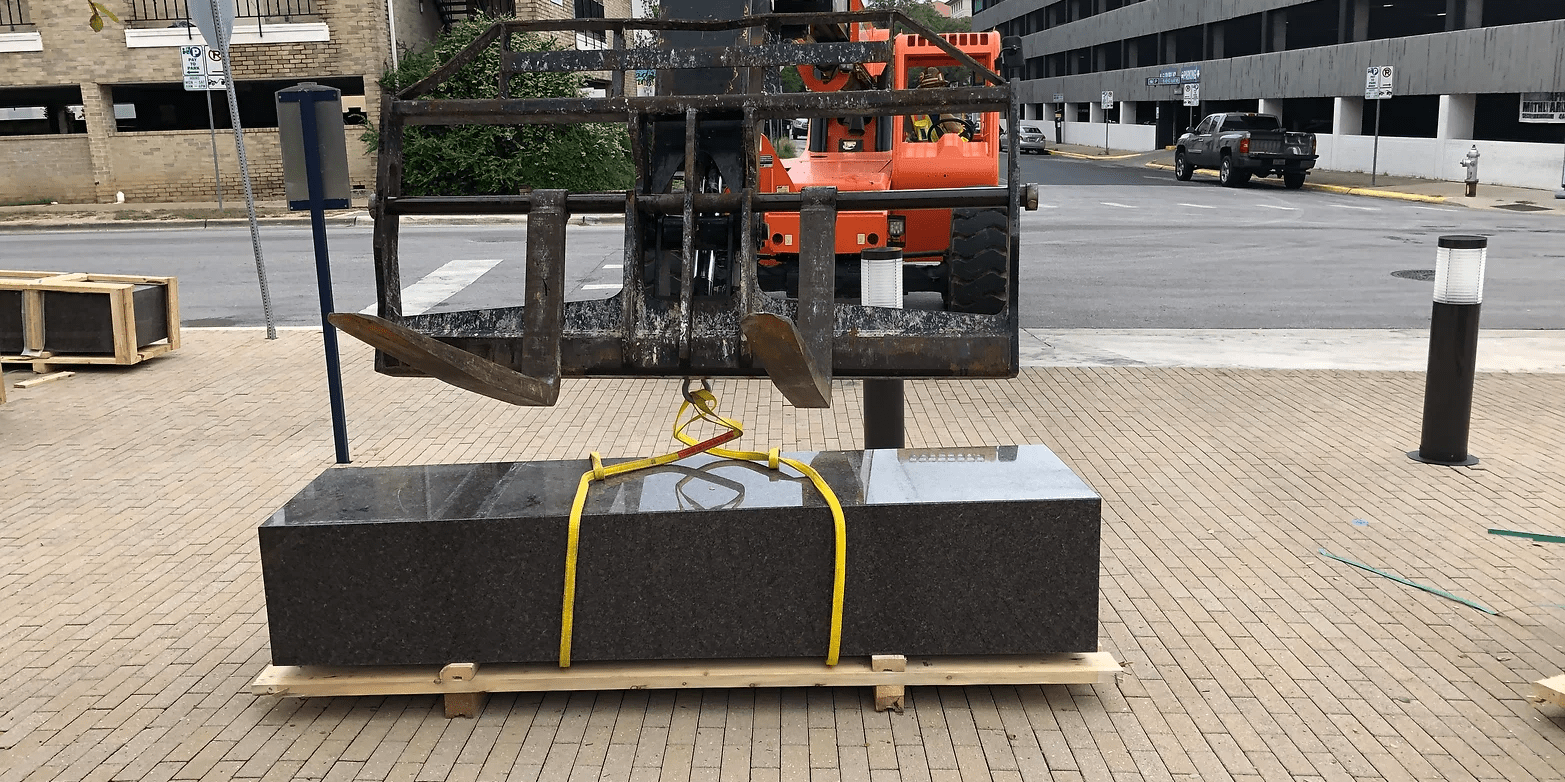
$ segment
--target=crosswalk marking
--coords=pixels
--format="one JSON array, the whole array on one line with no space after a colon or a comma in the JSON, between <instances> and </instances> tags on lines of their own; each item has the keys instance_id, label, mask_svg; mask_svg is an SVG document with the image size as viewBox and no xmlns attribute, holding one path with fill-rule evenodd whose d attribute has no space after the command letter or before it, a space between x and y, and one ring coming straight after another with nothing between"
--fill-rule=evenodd
<instances>
[{"instance_id":1,"label":"crosswalk marking","mask_svg":"<svg viewBox=\"0 0 1565 782\"><path fill-rule=\"evenodd\" d=\"M402 291L402 315L409 316L422 314L468 286L504 260L498 259L465 259L453 260L436 269ZM364 314L374 314L377 307L375 303L360 311Z\"/></svg>"}]
</instances>

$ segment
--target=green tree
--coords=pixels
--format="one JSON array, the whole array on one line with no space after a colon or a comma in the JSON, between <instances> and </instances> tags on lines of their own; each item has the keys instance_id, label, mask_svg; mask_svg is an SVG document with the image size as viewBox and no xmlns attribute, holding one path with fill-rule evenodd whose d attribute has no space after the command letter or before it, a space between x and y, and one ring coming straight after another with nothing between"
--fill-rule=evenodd
<instances>
[{"instance_id":1,"label":"green tree","mask_svg":"<svg viewBox=\"0 0 1565 782\"><path fill-rule=\"evenodd\" d=\"M927 0L866 0L865 5L866 9L895 9L901 11L916 21L936 32L971 32L971 18L954 19L945 17Z\"/></svg>"},{"instance_id":2,"label":"green tree","mask_svg":"<svg viewBox=\"0 0 1565 782\"><path fill-rule=\"evenodd\" d=\"M492 125L408 126L404 131L403 192L408 195L485 195L514 194L526 188L573 190L579 192L629 189L634 177L626 128L618 125L581 123L558 125ZM380 83L391 92L414 84L454 57L499 19L482 15L454 25L425 47L401 58L398 68L387 73ZM500 47L498 40L445 82L422 97L428 99L494 99L499 97ZM512 98L580 97L585 80L578 74L564 71L515 74L510 85ZM514 34L511 45L514 51L550 50L560 48L555 39L532 34ZM379 150L379 129L372 128L360 137L371 152Z\"/></svg>"}]
</instances>

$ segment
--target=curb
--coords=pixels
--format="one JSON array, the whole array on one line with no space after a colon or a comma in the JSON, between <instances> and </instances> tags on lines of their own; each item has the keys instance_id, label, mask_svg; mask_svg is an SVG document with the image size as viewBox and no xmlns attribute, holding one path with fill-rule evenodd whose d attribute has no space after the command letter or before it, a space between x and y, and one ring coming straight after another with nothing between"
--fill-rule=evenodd
<instances>
[{"instance_id":1,"label":"curb","mask_svg":"<svg viewBox=\"0 0 1565 782\"><path fill-rule=\"evenodd\" d=\"M135 221L129 220L48 224L23 221L0 222L0 233L105 231L126 230L198 230L217 228L248 226L248 218L215 218ZM405 224L418 225L474 226L505 225L526 225L527 215L445 216L410 216L403 217ZM326 227L373 227L374 222L367 212L358 214L326 218ZM623 215L577 215L571 221L571 225L584 225L623 224ZM267 217L257 219L260 226L308 227L311 223L309 217Z\"/></svg>"},{"instance_id":2,"label":"curb","mask_svg":"<svg viewBox=\"0 0 1565 782\"><path fill-rule=\"evenodd\" d=\"M1374 197L1416 202L1438 204L1448 204L1447 197L1432 196L1369 188L1363 188L1305 182L1304 189L1314 190L1359 196ZM1146 167L1169 171L1175 170L1172 165L1153 162L1148 162ZM1198 171L1194 174L1206 177L1214 177L1217 175L1204 171Z\"/></svg>"}]
</instances>

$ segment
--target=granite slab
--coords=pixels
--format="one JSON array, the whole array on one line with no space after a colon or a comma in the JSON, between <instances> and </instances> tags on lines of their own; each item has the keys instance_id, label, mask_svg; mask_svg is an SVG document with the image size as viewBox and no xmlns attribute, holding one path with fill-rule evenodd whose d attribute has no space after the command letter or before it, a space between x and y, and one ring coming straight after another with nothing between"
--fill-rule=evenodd
<instances>
[{"instance_id":1,"label":"granite slab","mask_svg":"<svg viewBox=\"0 0 1565 782\"><path fill-rule=\"evenodd\" d=\"M456 662L544 662L557 660L568 512L586 460L329 469L259 527L259 538L274 665L402 665ZM848 540L842 655L995 655L1096 651L1101 499L1045 446L1028 446L789 453L821 472L844 505ZM825 656L828 643L834 532L829 509L808 481L795 473L705 456L592 484L580 537L573 660L643 660Z\"/></svg>"}]
</instances>

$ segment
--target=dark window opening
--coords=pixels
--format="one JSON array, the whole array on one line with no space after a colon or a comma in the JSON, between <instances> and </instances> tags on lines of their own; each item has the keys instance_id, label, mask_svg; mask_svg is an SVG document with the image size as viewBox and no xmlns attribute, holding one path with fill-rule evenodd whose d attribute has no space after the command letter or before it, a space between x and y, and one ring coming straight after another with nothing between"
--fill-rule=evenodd
<instances>
[{"instance_id":1,"label":"dark window opening","mask_svg":"<svg viewBox=\"0 0 1565 782\"><path fill-rule=\"evenodd\" d=\"M1482 23L1484 27L1558 20L1565 19L1565 0L1487 0L1483 5Z\"/></svg>"},{"instance_id":2,"label":"dark window opening","mask_svg":"<svg viewBox=\"0 0 1565 782\"><path fill-rule=\"evenodd\" d=\"M1047 77L1055 77L1068 75L1068 55L1063 52L1051 54L1045 56L1046 62L1045 72Z\"/></svg>"},{"instance_id":3,"label":"dark window opening","mask_svg":"<svg viewBox=\"0 0 1565 782\"><path fill-rule=\"evenodd\" d=\"M134 115L117 118L117 129L122 132L134 132L207 129L209 124L206 98L201 91L185 91L182 84L114 85L111 89L115 105L128 104L134 106ZM305 79L240 81L234 84L241 124L246 128L277 128L275 97L277 91L295 86ZM363 77L320 78L312 76L311 81L341 90L344 96L364 96ZM232 127L225 92L212 91L212 121L218 129L226 129Z\"/></svg>"},{"instance_id":4,"label":"dark window opening","mask_svg":"<svg viewBox=\"0 0 1565 782\"><path fill-rule=\"evenodd\" d=\"M1090 122L1090 104L1086 103L1079 103L1075 105L1075 114L1074 121L1083 123Z\"/></svg>"},{"instance_id":5,"label":"dark window opening","mask_svg":"<svg viewBox=\"0 0 1565 782\"><path fill-rule=\"evenodd\" d=\"M1446 31L1447 0L1385 0L1369 3L1368 30L1367 39L1371 40L1437 33Z\"/></svg>"},{"instance_id":6,"label":"dark window opening","mask_svg":"<svg viewBox=\"0 0 1565 782\"><path fill-rule=\"evenodd\" d=\"M1524 123L1520 121L1521 96L1516 93L1482 94L1476 96L1474 138L1482 140L1541 143L1559 143L1565 140L1565 124L1541 123Z\"/></svg>"},{"instance_id":7,"label":"dark window opening","mask_svg":"<svg viewBox=\"0 0 1565 782\"><path fill-rule=\"evenodd\" d=\"M1083 48L1070 51L1068 54L1070 74L1076 74L1092 73L1092 69L1091 50Z\"/></svg>"},{"instance_id":8,"label":"dark window opening","mask_svg":"<svg viewBox=\"0 0 1565 782\"><path fill-rule=\"evenodd\" d=\"M1031 34L1046 29L1045 10L1039 9L1026 15L1025 34Z\"/></svg>"},{"instance_id":9,"label":"dark window opening","mask_svg":"<svg viewBox=\"0 0 1565 782\"><path fill-rule=\"evenodd\" d=\"M87 133L83 113L80 86L61 86L0 89L0 136L64 134Z\"/></svg>"},{"instance_id":10,"label":"dark window opening","mask_svg":"<svg viewBox=\"0 0 1565 782\"><path fill-rule=\"evenodd\" d=\"M1026 78L1031 79L1043 78L1048 75L1046 71L1046 57L1034 57L1026 59Z\"/></svg>"},{"instance_id":11,"label":"dark window opening","mask_svg":"<svg viewBox=\"0 0 1565 782\"><path fill-rule=\"evenodd\" d=\"M1321 134L1332 133L1335 107L1333 98L1298 98L1283 100L1282 119L1284 129L1299 132L1311 132Z\"/></svg>"},{"instance_id":12,"label":"dark window opening","mask_svg":"<svg viewBox=\"0 0 1565 782\"><path fill-rule=\"evenodd\" d=\"M1172 48L1170 62L1174 63L1199 61L1205 58L1202 26L1192 26L1169 32Z\"/></svg>"},{"instance_id":13,"label":"dark window opening","mask_svg":"<svg viewBox=\"0 0 1565 782\"><path fill-rule=\"evenodd\" d=\"M1438 128L1439 97L1435 95L1406 95L1383 100L1365 101L1361 131L1362 135L1373 135L1375 131L1376 111L1381 112L1380 123L1380 136L1435 138Z\"/></svg>"},{"instance_id":14,"label":"dark window opening","mask_svg":"<svg viewBox=\"0 0 1565 782\"><path fill-rule=\"evenodd\" d=\"M1127 51L1127 67L1141 67L1159 65L1161 61L1158 51L1158 37L1156 33L1132 39L1128 42Z\"/></svg>"},{"instance_id":15,"label":"dark window opening","mask_svg":"<svg viewBox=\"0 0 1565 782\"><path fill-rule=\"evenodd\" d=\"M1254 99L1238 99L1240 100L1204 101L1201 108L1202 115L1231 112L1258 112L1258 100Z\"/></svg>"},{"instance_id":16,"label":"dark window opening","mask_svg":"<svg viewBox=\"0 0 1565 782\"><path fill-rule=\"evenodd\" d=\"M1068 23L1069 19L1069 14L1067 3L1062 1L1054 3L1044 8L1046 28L1050 28L1062 25Z\"/></svg>"},{"instance_id":17,"label":"dark window opening","mask_svg":"<svg viewBox=\"0 0 1565 782\"><path fill-rule=\"evenodd\" d=\"M1283 15L1281 42L1274 41L1274 49L1287 51L1339 44L1341 18L1338 0L1316 0L1302 5L1294 6L1273 13Z\"/></svg>"},{"instance_id":18,"label":"dark window opening","mask_svg":"<svg viewBox=\"0 0 1565 782\"><path fill-rule=\"evenodd\" d=\"M1210 44L1207 57L1213 59L1254 55L1263 52L1262 14L1253 14L1209 25Z\"/></svg>"},{"instance_id":19,"label":"dark window opening","mask_svg":"<svg viewBox=\"0 0 1565 782\"><path fill-rule=\"evenodd\" d=\"M1121 46L1119 42L1113 42L1093 47L1093 60L1095 72L1120 70L1123 66L1121 59Z\"/></svg>"}]
</instances>

